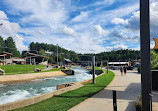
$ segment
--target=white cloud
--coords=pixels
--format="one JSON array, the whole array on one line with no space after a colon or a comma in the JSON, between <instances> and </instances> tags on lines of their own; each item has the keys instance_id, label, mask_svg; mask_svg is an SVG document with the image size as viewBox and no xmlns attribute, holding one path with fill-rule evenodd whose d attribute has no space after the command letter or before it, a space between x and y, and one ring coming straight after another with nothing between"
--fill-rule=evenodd
<instances>
[{"instance_id":1,"label":"white cloud","mask_svg":"<svg viewBox=\"0 0 158 111\"><path fill-rule=\"evenodd\" d=\"M85 12L81 12L80 15L79 15L72 19L73 22L77 22L82 21L88 17L89 12L87 11Z\"/></svg>"},{"instance_id":2,"label":"white cloud","mask_svg":"<svg viewBox=\"0 0 158 111\"><path fill-rule=\"evenodd\" d=\"M7 15L3 20L0 20L0 23L4 24L0 26L0 36L1 36L5 39L7 39L9 37L13 37L14 41L15 39L16 46L18 50L28 49L28 47L23 44L23 40L22 36L18 34L18 33L20 29L20 27L18 23L11 22L7 19ZM3 11L4 15L5 15L5 14Z\"/></svg>"},{"instance_id":3,"label":"white cloud","mask_svg":"<svg viewBox=\"0 0 158 111\"><path fill-rule=\"evenodd\" d=\"M112 50L123 48L126 48L127 46L120 45L112 46L108 47L108 45L102 44L106 42L104 41L110 38L108 36L109 31L110 30L105 27L111 22L112 19L116 18L120 18L127 15L132 12L138 9L138 4L123 5L123 6L119 8L115 8L107 10L101 10L104 8L116 2L116 0L114 0L108 1L110 0L97 1L93 4L86 5L85 7L80 6L79 8L76 6L72 6L71 2L73 2L70 0L19 0L6 0L4 1L10 9L8 13L16 15L19 14L21 18L19 20L20 25L23 26L22 28L17 30L16 32L20 32L25 34L24 38L25 39L20 41L33 42L42 42L52 44L57 44L57 43L61 46L65 48L73 50L77 52L86 53L90 52L91 53L95 53L103 51ZM73 14L77 14L74 18L72 18ZM123 36L123 38L127 38L129 36L125 35L127 36ZM126 32L122 31L121 31L122 35ZM97 8L93 7L97 6ZM88 6L90 9L89 11ZM76 13L80 12L79 14Z\"/></svg>"},{"instance_id":4,"label":"white cloud","mask_svg":"<svg viewBox=\"0 0 158 111\"><path fill-rule=\"evenodd\" d=\"M106 36L108 33L109 32L105 30L99 25L95 25L94 27L97 33L101 35Z\"/></svg>"},{"instance_id":5,"label":"white cloud","mask_svg":"<svg viewBox=\"0 0 158 111\"><path fill-rule=\"evenodd\" d=\"M107 46L106 49L109 51L114 50L127 49L128 47L124 45L122 45L116 44L116 45L111 47Z\"/></svg>"},{"instance_id":6,"label":"white cloud","mask_svg":"<svg viewBox=\"0 0 158 111\"><path fill-rule=\"evenodd\" d=\"M128 20L126 20L119 18L114 18L112 21L112 23L117 24L122 24L127 25L128 24Z\"/></svg>"},{"instance_id":7,"label":"white cloud","mask_svg":"<svg viewBox=\"0 0 158 111\"><path fill-rule=\"evenodd\" d=\"M3 20L8 19L6 14L2 11L0 11L0 20Z\"/></svg>"},{"instance_id":8,"label":"white cloud","mask_svg":"<svg viewBox=\"0 0 158 111\"><path fill-rule=\"evenodd\" d=\"M70 36L77 36L77 34L73 29L66 26L63 28L63 33Z\"/></svg>"}]
</instances>

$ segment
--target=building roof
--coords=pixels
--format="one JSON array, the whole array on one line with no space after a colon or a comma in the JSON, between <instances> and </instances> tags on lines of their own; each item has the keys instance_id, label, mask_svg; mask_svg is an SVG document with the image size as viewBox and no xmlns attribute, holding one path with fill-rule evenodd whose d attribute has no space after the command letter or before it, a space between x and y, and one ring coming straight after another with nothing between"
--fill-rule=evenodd
<instances>
[{"instance_id":1,"label":"building roof","mask_svg":"<svg viewBox=\"0 0 158 111\"><path fill-rule=\"evenodd\" d=\"M1 57L9 55L13 55L13 54L8 52L4 52L0 54Z\"/></svg>"},{"instance_id":2,"label":"building roof","mask_svg":"<svg viewBox=\"0 0 158 111\"><path fill-rule=\"evenodd\" d=\"M120 64L128 64L130 62L110 62L107 64L111 65L115 64L119 65Z\"/></svg>"},{"instance_id":3,"label":"building roof","mask_svg":"<svg viewBox=\"0 0 158 111\"><path fill-rule=\"evenodd\" d=\"M4 55L0 55L0 57L6 56L8 54L2 54Z\"/></svg>"},{"instance_id":4,"label":"building roof","mask_svg":"<svg viewBox=\"0 0 158 111\"><path fill-rule=\"evenodd\" d=\"M18 62L26 62L26 59L12 59L13 61Z\"/></svg>"},{"instance_id":5,"label":"building roof","mask_svg":"<svg viewBox=\"0 0 158 111\"><path fill-rule=\"evenodd\" d=\"M14 54L7 52L3 52L3 54L12 55Z\"/></svg>"},{"instance_id":6,"label":"building roof","mask_svg":"<svg viewBox=\"0 0 158 111\"><path fill-rule=\"evenodd\" d=\"M65 59L65 61L69 62L73 62L69 59Z\"/></svg>"},{"instance_id":7,"label":"building roof","mask_svg":"<svg viewBox=\"0 0 158 111\"><path fill-rule=\"evenodd\" d=\"M26 54L31 55L27 58L32 57L39 57L48 58L50 57L45 56L32 53L28 53Z\"/></svg>"}]
</instances>

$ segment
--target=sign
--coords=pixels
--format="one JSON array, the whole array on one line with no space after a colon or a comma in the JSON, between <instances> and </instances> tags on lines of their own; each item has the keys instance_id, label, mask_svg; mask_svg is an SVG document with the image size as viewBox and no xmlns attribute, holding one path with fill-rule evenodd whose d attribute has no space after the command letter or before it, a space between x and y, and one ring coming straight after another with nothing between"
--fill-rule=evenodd
<instances>
[{"instance_id":1,"label":"sign","mask_svg":"<svg viewBox=\"0 0 158 111\"><path fill-rule=\"evenodd\" d=\"M155 42L155 47L152 49L158 49L158 39L157 38L153 38Z\"/></svg>"}]
</instances>

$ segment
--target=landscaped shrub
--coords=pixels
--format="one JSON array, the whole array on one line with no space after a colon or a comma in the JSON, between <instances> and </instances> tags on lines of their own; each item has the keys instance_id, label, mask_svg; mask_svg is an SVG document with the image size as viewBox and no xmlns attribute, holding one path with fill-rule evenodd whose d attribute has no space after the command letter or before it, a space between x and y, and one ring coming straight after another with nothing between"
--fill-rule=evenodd
<instances>
[{"instance_id":1,"label":"landscaped shrub","mask_svg":"<svg viewBox=\"0 0 158 111\"><path fill-rule=\"evenodd\" d=\"M140 95L139 99L135 102L135 105L136 111L141 111L142 105L142 97Z\"/></svg>"}]
</instances>

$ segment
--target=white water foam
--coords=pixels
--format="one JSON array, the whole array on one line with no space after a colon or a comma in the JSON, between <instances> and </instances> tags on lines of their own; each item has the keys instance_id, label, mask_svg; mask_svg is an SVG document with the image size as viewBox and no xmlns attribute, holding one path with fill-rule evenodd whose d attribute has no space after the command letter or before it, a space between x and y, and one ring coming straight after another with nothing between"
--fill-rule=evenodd
<instances>
[{"instance_id":1,"label":"white water foam","mask_svg":"<svg viewBox=\"0 0 158 111\"><path fill-rule=\"evenodd\" d=\"M0 87L5 87L7 85L1 84L0 83Z\"/></svg>"},{"instance_id":2,"label":"white water foam","mask_svg":"<svg viewBox=\"0 0 158 111\"><path fill-rule=\"evenodd\" d=\"M33 81L43 81L45 79L36 79L34 80L30 80Z\"/></svg>"},{"instance_id":3,"label":"white water foam","mask_svg":"<svg viewBox=\"0 0 158 111\"><path fill-rule=\"evenodd\" d=\"M30 93L28 91L24 90L17 90L13 91L8 91L7 93L3 93L3 94L0 98L0 104L3 104L15 101L27 98L27 97Z\"/></svg>"},{"instance_id":4,"label":"white water foam","mask_svg":"<svg viewBox=\"0 0 158 111\"><path fill-rule=\"evenodd\" d=\"M56 87L44 87L46 88L41 88L45 93L55 91L56 89Z\"/></svg>"},{"instance_id":5,"label":"white water foam","mask_svg":"<svg viewBox=\"0 0 158 111\"><path fill-rule=\"evenodd\" d=\"M3 104L19 100L35 96L46 93L57 90L56 89L56 85L59 84L67 83L72 82L77 82L92 78L92 75L88 74L87 71L87 70L81 68L77 69L78 68L74 69L75 73L75 75L69 76L60 77L56 77L41 79L32 80L32 82L25 83L19 84L14 84L6 85L0 84L0 88L3 87L4 87L3 90L0 90L0 104Z\"/></svg>"}]
</instances>

